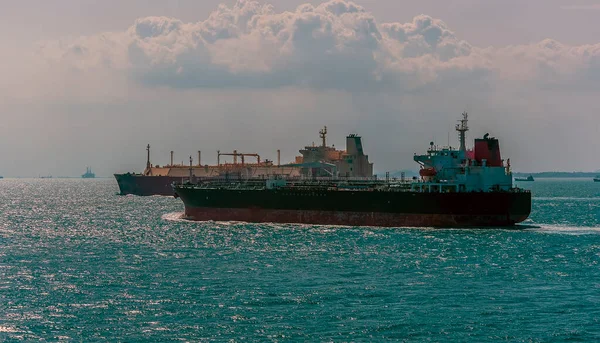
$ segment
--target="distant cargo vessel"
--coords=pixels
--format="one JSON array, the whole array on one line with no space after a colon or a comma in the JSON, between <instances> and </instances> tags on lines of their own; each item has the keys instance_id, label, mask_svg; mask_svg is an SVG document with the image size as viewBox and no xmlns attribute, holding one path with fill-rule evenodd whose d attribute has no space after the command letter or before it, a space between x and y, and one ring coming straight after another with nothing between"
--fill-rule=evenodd
<instances>
[{"instance_id":1,"label":"distant cargo vessel","mask_svg":"<svg viewBox=\"0 0 600 343\"><path fill-rule=\"evenodd\" d=\"M530 175L526 178L515 178L515 181L526 182L531 182L535 181L532 175Z\"/></svg>"},{"instance_id":2,"label":"distant cargo vessel","mask_svg":"<svg viewBox=\"0 0 600 343\"><path fill-rule=\"evenodd\" d=\"M305 147L299 151L301 155L296 157L293 163L281 164L280 150L277 150L277 163L267 159L263 160L257 153L241 153L236 150L230 153L217 152L217 165L201 165L202 154L198 151L197 164L193 165L190 156L190 165L174 164L174 154L171 150L171 164L164 166L152 165L150 161L150 145L146 146L147 154L146 168L142 174L133 173L115 174L121 195L130 194L143 196L154 195L161 195L170 196L174 195L172 184L191 180L195 182L203 180L220 179L240 180L257 179L264 179L274 176L283 176L289 178L299 177L308 175L321 176L331 176L337 174L349 177L368 177L373 175L373 165L362 152L360 137L353 135L347 136L347 143L352 145L357 153L352 155L346 150L338 150L326 144L327 126L318 132L323 144L319 145L314 144ZM233 163L222 163L221 159L224 155L233 158ZM252 158L253 162L248 162L247 158Z\"/></svg>"},{"instance_id":3,"label":"distant cargo vessel","mask_svg":"<svg viewBox=\"0 0 600 343\"><path fill-rule=\"evenodd\" d=\"M95 178L95 173L93 173L91 168L90 167L86 167L86 173L82 174L81 178Z\"/></svg>"},{"instance_id":4,"label":"distant cargo vessel","mask_svg":"<svg viewBox=\"0 0 600 343\"><path fill-rule=\"evenodd\" d=\"M177 197L181 198L185 207L185 217L192 220L200 220L320 224L327 225L401 227L473 227L510 226L523 221L529 216L531 209L531 192L513 187L513 179L509 161L505 166L500 154L499 141L486 135L481 139L475 139L474 150L466 150L467 113L463 113L463 118L455 129L459 132L460 146L458 150L449 147L437 148L432 141L426 155L414 155L414 160L421 165L420 179L412 181L396 181L346 177L334 168L324 171L319 169L327 166L316 166L300 179L272 178L265 180L234 181L230 180L212 180L172 185ZM362 155L362 144L358 136L348 136L346 156ZM319 176L333 172L330 178Z\"/></svg>"},{"instance_id":5,"label":"distant cargo vessel","mask_svg":"<svg viewBox=\"0 0 600 343\"><path fill-rule=\"evenodd\" d=\"M171 185L175 182L180 182L191 179L197 181L220 177L227 178L247 178L286 174L293 175L298 169L284 165L276 164L269 160L262 160L258 154L252 153L240 153L235 150L231 153L225 153L217 152L217 165L201 165L201 152L198 150L198 163L194 165L190 156L190 165L173 164L174 152L171 150L171 163L165 166L152 165L150 161L150 145L147 145L147 158L146 167L142 174L133 173L115 174L121 195L131 194L142 196L158 195L173 196L174 192ZM233 163L221 163L221 156L229 156L233 158ZM247 157L256 158L256 162L246 162Z\"/></svg>"}]
</instances>

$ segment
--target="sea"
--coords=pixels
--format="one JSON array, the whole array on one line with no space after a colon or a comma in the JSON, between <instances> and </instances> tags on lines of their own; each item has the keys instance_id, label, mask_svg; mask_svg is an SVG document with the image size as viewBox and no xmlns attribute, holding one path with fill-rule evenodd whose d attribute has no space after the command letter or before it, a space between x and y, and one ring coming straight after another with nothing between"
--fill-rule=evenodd
<instances>
[{"instance_id":1,"label":"sea","mask_svg":"<svg viewBox=\"0 0 600 343\"><path fill-rule=\"evenodd\" d=\"M476 342L600 342L600 184L588 179L542 179L517 185L532 190L533 201L530 219L515 228L459 229L347 227L226 222L190 222L181 219L183 205L179 198L120 196L115 180L108 179L0 179L0 342Z\"/></svg>"}]
</instances>

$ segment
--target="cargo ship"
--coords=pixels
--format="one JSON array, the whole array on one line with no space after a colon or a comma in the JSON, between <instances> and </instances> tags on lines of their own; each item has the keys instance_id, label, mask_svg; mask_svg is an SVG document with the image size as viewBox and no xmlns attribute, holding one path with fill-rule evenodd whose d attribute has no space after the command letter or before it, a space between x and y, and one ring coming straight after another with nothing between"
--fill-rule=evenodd
<instances>
[{"instance_id":1,"label":"cargo ship","mask_svg":"<svg viewBox=\"0 0 600 343\"><path fill-rule=\"evenodd\" d=\"M463 112L463 118L456 127L459 134L460 148L438 147L431 142L426 154L414 156L414 161L420 165L420 177L412 180L395 180L346 176L338 172L330 177L320 177L321 171L311 169L311 175L304 175L299 178L270 178L266 180L248 180L242 181L214 180L173 184L176 195L184 202L186 219L201 221L227 221L293 223L352 226L411 227L500 227L511 226L528 218L531 210L531 195L529 191L514 187L509 159L505 164L501 157L498 139L486 136L475 140L473 150L466 149L466 133L468 129L468 114ZM359 136L354 136L347 150L347 155L353 155L361 145Z\"/></svg>"},{"instance_id":2,"label":"cargo ship","mask_svg":"<svg viewBox=\"0 0 600 343\"><path fill-rule=\"evenodd\" d=\"M298 169L284 165L279 165L280 154L278 150L278 163L274 164L270 159L261 160L260 155L253 153L241 153L235 150L231 153L224 153L217 150L217 165L201 165L201 151L198 151L198 159L196 165L190 156L190 165L174 164L174 152L171 151L170 164L162 166L152 164L150 160L150 144L146 146L147 154L146 167L142 173L134 173L114 174L120 190L120 194L125 195L130 194L142 196L158 195L173 196L172 183L191 179L196 181L220 178L245 179L255 177L264 177L270 175L294 175ZM221 162L223 156L233 157L233 163ZM248 162L247 157L255 158L256 162Z\"/></svg>"},{"instance_id":3,"label":"cargo ship","mask_svg":"<svg viewBox=\"0 0 600 343\"><path fill-rule=\"evenodd\" d=\"M91 168L90 167L86 167L86 173L82 174L81 178L95 178L95 173L93 173Z\"/></svg>"},{"instance_id":4,"label":"cargo ship","mask_svg":"<svg viewBox=\"0 0 600 343\"><path fill-rule=\"evenodd\" d=\"M142 196L159 195L170 196L174 195L172 184L191 180L195 182L211 180L239 180L264 179L274 176L284 176L290 178L305 176L311 174L326 176L340 173L347 176L372 176L373 166L366 155L362 154L362 148L359 137L347 136L347 142L355 145L356 154L352 155L345 150L339 150L332 146L327 146L327 126L319 131L319 136L322 141L321 145L312 144L301 149L292 163L281 164L281 151L277 149L277 159L276 163L268 159L262 160L260 155L253 153L242 153L235 150L230 153L217 152L217 165L202 165L201 161L202 155L200 150L195 165L190 157L190 165L174 164L174 152L171 150L170 164L163 166L152 164L150 160L150 144L146 146L147 154L146 169L141 173L134 173L114 174L122 195L130 194ZM223 157L233 159L229 162L222 162Z\"/></svg>"}]
</instances>

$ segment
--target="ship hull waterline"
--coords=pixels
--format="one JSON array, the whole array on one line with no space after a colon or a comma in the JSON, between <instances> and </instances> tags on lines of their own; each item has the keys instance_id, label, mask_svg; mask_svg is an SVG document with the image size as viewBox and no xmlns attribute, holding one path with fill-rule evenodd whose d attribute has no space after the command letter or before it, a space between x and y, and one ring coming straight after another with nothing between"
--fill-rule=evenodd
<instances>
[{"instance_id":1,"label":"ship hull waterline","mask_svg":"<svg viewBox=\"0 0 600 343\"><path fill-rule=\"evenodd\" d=\"M196 221L234 221L256 223L290 223L324 225L394 227L505 227L512 226L527 219L531 208L530 193L498 193L442 194L368 192L334 192L333 196L322 195L312 196L315 203L308 202L310 196L296 195L296 199L290 199L280 195L262 197L257 194L242 195L237 192L217 191L204 192L200 191L176 189L177 197L181 197L185 206L184 218ZM357 198L362 193L364 200L356 203ZM346 197L346 201L340 201L340 197Z\"/></svg>"}]
</instances>

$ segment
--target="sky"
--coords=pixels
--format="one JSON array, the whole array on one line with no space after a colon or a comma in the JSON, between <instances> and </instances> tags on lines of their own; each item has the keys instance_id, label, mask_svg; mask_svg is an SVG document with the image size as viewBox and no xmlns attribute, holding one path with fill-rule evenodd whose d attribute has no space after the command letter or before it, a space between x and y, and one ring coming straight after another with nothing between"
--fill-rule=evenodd
<instances>
[{"instance_id":1,"label":"sky","mask_svg":"<svg viewBox=\"0 0 600 343\"><path fill-rule=\"evenodd\" d=\"M282 152L282 161L291 161L301 147L319 141L318 130L327 125L329 142L342 149L347 133L362 135L365 149L378 172L417 168L411 156L424 152L431 140L440 145L458 145L454 126L464 110L470 112L470 139L489 133L500 139L503 158L509 158L515 171L592 171L600 169L600 101L600 1L587 0L432 0L410 1L387 0L325 1L295 0L248 1L182 0L178 1L7 0L0 3L0 175L30 177L43 175L78 176L90 165L99 176L144 169L146 144L152 145L152 163L167 164L172 149L178 162L202 149L203 163L216 163L216 150L254 152L275 160L277 148Z\"/></svg>"}]
</instances>

